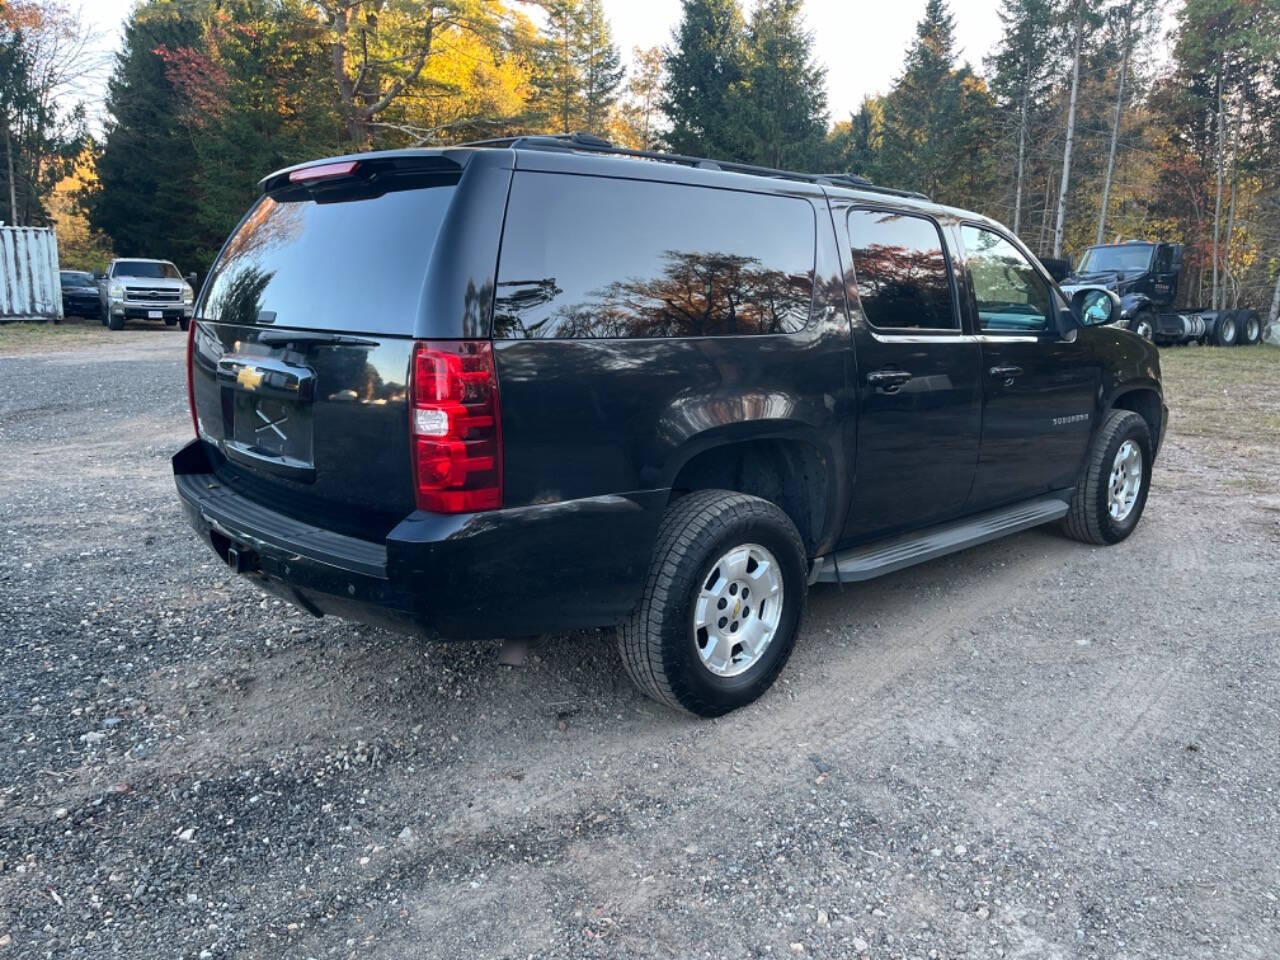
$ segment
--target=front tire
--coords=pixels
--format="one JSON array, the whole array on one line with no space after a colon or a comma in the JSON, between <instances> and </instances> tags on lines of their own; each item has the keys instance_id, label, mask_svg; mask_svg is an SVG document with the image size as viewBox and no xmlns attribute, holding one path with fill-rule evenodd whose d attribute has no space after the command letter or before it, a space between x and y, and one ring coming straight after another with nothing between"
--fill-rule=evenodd
<instances>
[{"instance_id":1,"label":"front tire","mask_svg":"<svg viewBox=\"0 0 1280 960\"><path fill-rule=\"evenodd\" d=\"M1154 337L1154 314L1149 310L1144 309L1139 311L1131 322L1130 329L1148 341L1153 341Z\"/></svg>"},{"instance_id":2,"label":"front tire","mask_svg":"<svg viewBox=\"0 0 1280 960\"><path fill-rule=\"evenodd\" d=\"M1133 532L1143 512L1149 488L1153 458L1152 438L1146 421L1135 412L1114 409L1108 414L1092 443L1062 527L1069 537L1087 543L1106 546L1122 541Z\"/></svg>"},{"instance_id":3,"label":"front tire","mask_svg":"<svg viewBox=\"0 0 1280 960\"><path fill-rule=\"evenodd\" d=\"M108 324L109 329L113 331L118 331L123 329L125 324L125 319L123 315L114 315L114 314L109 317Z\"/></svg>"},{"instance_id":4,"label":"front tire","mask_svg":"<svg viewBox=\"0 0 1280 960\"><path fill-rule=\"evenodd\" d=\"M807 600L806 551L794 524L778 506L759 498L720 489L691 492L669 506L662 522L642 598L633 614L619 629L618 646L626 672L641 691L660 703L703 717L720 716L757 699L773 684L791 654Z\"/></svg>"}]
</instances>

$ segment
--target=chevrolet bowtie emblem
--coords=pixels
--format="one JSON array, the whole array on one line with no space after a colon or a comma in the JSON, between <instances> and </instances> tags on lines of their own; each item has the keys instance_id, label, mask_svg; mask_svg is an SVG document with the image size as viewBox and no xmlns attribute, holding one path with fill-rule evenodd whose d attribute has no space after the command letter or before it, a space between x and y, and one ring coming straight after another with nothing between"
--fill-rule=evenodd
<instances>
[{"instance_id":1,"label":"chevrolet bowtie emblem","mask_svg":"<svg viewBox=\"0 0 1280 960\"><path fill-rule=\"evenodd\" d=\"M250 366L244 366L239 369L236 378L237 383L245 389L250 391L254 390L262 383L264 376L257 368Z\"/></svg>"}]
</instances>

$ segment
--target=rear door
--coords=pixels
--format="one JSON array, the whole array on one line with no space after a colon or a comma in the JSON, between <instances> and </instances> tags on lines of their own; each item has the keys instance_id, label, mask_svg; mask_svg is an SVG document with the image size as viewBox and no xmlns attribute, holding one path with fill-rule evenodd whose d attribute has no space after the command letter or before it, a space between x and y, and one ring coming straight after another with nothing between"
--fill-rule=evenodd
<instances>
[{"instance_id":1,"label":"rear door","mask_svg":"<svg viewBox=\"0 0 1280 960\"><path fill-rule=\"evenodd\" d=\"M220 480L274 510L349 535L378 539L414 509L408 428L407 379L426 276L437 234L457 189L457 171L403 165L312 185L290 185L262 197L224 247L201 294L193 340L193 392L200 436L214 447Z\"/></svg>"},{"instance_id":2,"label":"rear door","mask_svg":"<svg viewBox=\"0 0 1280 960\"><path fill-rule=\"evenodd\" d=\"M854 207L845 215L852 280L849 286L856 360L859 408L854 486L844 538L862 539L927 525L960 513L968 496L978 455L981 393L978 344L963 331L952 261L937 220L912 212Z\"/></svg>"},{"instance_id":3,"label":"rear door","mask_svg":"<svg viewBox=\"0 0 1280 960\"><path fill-rule=\"evenodd\" d=\"M1084 339L1077 331L1064 338L1056 331L1055 312L1066 307L1044 274L1011 239L985 225L963 224L960 229L967 273L968 307L981 344L983 405L981 451L970 504L977 510L1074 485L1093 426L1099 367Z\"/></svg>"}]
</instances>

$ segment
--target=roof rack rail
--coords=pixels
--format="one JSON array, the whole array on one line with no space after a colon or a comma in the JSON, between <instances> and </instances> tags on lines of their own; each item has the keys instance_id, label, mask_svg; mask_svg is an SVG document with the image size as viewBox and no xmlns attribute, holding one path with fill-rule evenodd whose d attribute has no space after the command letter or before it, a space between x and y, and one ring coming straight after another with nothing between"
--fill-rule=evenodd
<instances>
[{"instance_id":1,"label":"roof rack rail","mask_svg":"<svg viewBox=\"0 0 1280 960\"><path fill-rule=\"evenodd\" d=\"M694 168L716 170L856 189L927 201L929 197L922 193L877 185L865 177L848 173L813 174L729 161L715 160L673 153L625 148L597 136L581 132L560 134L525 135L468 142L459 146L510 149L529 149L594 152L686 165Z\"/></svg>"}]
</instances>

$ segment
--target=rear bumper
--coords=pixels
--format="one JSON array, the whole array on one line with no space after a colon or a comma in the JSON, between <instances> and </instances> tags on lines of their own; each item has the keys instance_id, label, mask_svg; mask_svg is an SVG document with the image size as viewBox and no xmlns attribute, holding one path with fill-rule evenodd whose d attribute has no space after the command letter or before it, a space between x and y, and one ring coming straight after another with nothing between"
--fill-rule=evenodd
<instances>
[{"instance_id":1,"label":"rear bumper","mask_svg":"<svg viewBox=\"0 0 1280 960\"><path fill-rule=\"evenodd\" d=\"M194 440L173 458L176 486L185 511L200 536L225 561L238 559L258 586L317 615L330 614L353 620L443 638L485 638L527 635L614 624L625 618L638 600L668 493L660 490L469 514L443 515L415 512L398 524L381 543L340 535L266 508L222 484L214 473L207 444Z\"/></svg>"}]
</instances>

